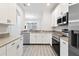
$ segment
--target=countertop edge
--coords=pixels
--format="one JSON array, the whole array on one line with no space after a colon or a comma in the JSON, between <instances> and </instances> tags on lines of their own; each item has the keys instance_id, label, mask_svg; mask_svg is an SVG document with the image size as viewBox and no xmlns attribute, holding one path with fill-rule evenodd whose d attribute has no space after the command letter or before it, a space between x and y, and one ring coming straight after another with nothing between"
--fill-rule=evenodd
<instances>
[{"instance_id":1,"label":"countertop edge","mask_svg":"<svg viewBox=\"0 0 79 59\"><path fill-rule=\"evenodd\" d=\"M19 39L20 37L21 39L21 36L17 36L17 37L7 42L5 42L1 44L0 43L0 48L10 43Z\"/></svg>"}]
</instances>

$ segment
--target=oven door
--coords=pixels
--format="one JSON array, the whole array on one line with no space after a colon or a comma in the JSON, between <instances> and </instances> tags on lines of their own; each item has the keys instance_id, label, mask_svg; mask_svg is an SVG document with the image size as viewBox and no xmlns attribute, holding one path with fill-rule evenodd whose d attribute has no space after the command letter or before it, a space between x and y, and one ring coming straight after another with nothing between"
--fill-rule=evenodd
<instances>
[{"instance_id":1,"label":"oven door","mask_svg":"<svg viewBox=\"0 0 79 59\"><path fill-rule=\"evenodd\" d=\"M58 39L54 37L52 37L52 47L57 55L60 56L60 44L59 39Z\"/></svg>"},{"instance_id":2,"label":"oven door","mask_svg":"<svg viewBox=\"0 0 79 59\"><path fill-rule=\"evenodd\" d=\"M53 36L52 39L52 44L59 44L59 39L57 39L57 38Z\"/></svg>"}]
</instances>

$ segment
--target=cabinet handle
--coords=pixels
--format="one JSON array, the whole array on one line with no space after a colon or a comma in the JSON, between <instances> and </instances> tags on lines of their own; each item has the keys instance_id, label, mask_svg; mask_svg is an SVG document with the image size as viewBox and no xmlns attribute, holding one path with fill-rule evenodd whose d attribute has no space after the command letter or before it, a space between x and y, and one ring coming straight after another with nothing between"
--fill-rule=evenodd
<instances>
[{"instance_id":1,"label":"cabinet handle","mask_svg":"<svg viewBox=\"0 0 79 59\"><path fill-rule=\"evenodd\" d=\"M65 42L62 43L67 44Z\"/></svg>"},{"instance_id":2,"label":"cabinet handle","mask_svg":"<svg viewBox=\"0 0 79 59\"><path fill-rule=\"evenodd\" d=\"M16 43L11 44L14 45Z\"/></svg>"},{"instance_id":3,"label":"cabinet handle","mask_svg":"<svg viewBox=\"0 0 79 59\"><path fill-rule=\"evenodd\" d=\"M19 45L17 45L17 50L19 47Z\"/></svg>"}]
</instances>

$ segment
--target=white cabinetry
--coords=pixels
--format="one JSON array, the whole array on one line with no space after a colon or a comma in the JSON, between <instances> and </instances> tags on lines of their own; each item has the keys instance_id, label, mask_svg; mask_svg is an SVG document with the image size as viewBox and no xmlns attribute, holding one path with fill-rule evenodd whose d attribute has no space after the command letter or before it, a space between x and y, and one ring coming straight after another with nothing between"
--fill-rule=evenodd
<instances>
[{"instance_id":1,"label":"white cabinetry","mask_svg":"<svg viewBox=\"0 0 79 59\"><path fill-rule=\"evenodd\" d=\"M53 27L57 26L57 21L56 10L52 13L52 25Z\"/></svg>"},{"instance_id":2,"label":"white cabinetry","mask_svg":"<svg viewBox=\"0 0 79 59\"><path fill-rule=\"evenodd\" d=\"M34 44L35 43L37 38L35 33L30 33L30 44Z\"/></svg>"},{"instance_id":3,"label":"white cabinetry","mask_svg":"<svg viewBox=\"0 0 79 59\"><path fill-rule=\"evenodd\" d=\"M0 3L0 23L7 23L6 17L8 17L5 15L9 15L8 14L7 10L8 12L8 7L6 3Z\"/></svg>"},{"instance_id":4,"label":"white cabinetry","mask_svg":"<svg viewBox=\"0 0 79 59\"><path fill-rule=\"evenodd\" d=\"M22 56L23 52L23 37L18 38L17 40L13 41L8 44L4 46L0 47L0 56Z\"/></svg>"},{"instance_id":5,"label":"white cabinetry","mask_svg":"<svg viewBox=\"0 0 79 59\"><path fill-rule=\"evenodd\" d=\"M41 35L42 43L46 44L50 44L50 42L52 37L51 33L41 33L43 34L39 34Z\"/></svg>"},{"instance_id":6,"label":"white cabinetry","mask_svg":"<svg viewBox=\"0 0 79 59\"><path fill-rule=\"evenodd\" d=\"M42 44L43 42L43 38L41 33L36 33L36 43L38 44Z\"/></svg>"},{"instance_id":7,"label":"white cabinetry","mask_svg":"<svg viewBox=\"0 0 79 59\"><path fill-rule=\"evenodd\" d=\"M16 4L14 3L8 4L10 3L0 3L0 24L15 24L16 22Z\"/></svg>"},{"instance_id":8,"label":"white cabinetry","mask_svg":"<svg viewBox=\"0 0 79 59\"><path fill-rule=\"evenodd\" d=\"M15 42L12 42L7 45L7 56L16 56L17 54L16 55L17 49L17 41L13 41Z\"/></svg>"},{"instance_id":9,"label":"white cabinetry","mask_svg":"<svg viewBox=\"0 0 79 59\"><path fill-rule=\"evenodd\" d=\"M8 44L7 47L7 56L22 56L23 52L23 38L19 38L19 39L15 41Z\"/></svg>"},{"instance_id":10,"label":"white cabinetry","mask_svg":"<svg viewBox=\"0 0 79 59\"><path fill-rule=\"evenodd\" d=\"M60 18L66 14L67 11L68 13L68 4L66 3L62 3L58 5L52 13L52 25L53 27L58 26L57 23L57 19Z\"/></svg>"},{"instance_id":11,"label":"white cabinetry","mask_svg":"<svg viewBox=\"0 0 79 59\"><path fill-rule=\"evenodd\" d=\"M61 17L61 7L62 9L61 5L58 5L52 13L52 18L53 22L51 23L53 23L53 27L58 26L57 21L58 18Z\"/></svg>"},{"instance_id":12,"label":"white cabinetry","mask_svg":"<svg viewBox=\"0 0 79 59\"><path fill-rule=\"evenodd\" d=\"M12 24L16 24L16 4L15 3L12 3L8 4L8 14L7 17L8 15L7 20L8 21Z\"/></svg>"},{"instance_id":13,"label":"white cabinetry","mask_svg":"<svg viewBox=\"0 0 79 59\"><path fill-rule=\"evenodd\" d=\"M22 56L23 52L23 38L21 38L23 37L19 38L15 41L12 42L7 45L7 56Z\"/></svg>"},{"instance_id":14,"label":"white cabinetry","mask_svg":"<svg viewBox=\"0 0 79 59\"><path fill-rule=\"evenodd\" d=\"M68 56L68 42L66 41L62 38L60 38L60 56Z\"/></svg>"},{"instance_id":15,"label":"white cabinetry","mask_svg":"<svg viewBox=\"0 0 79 59\"><path fill-rule=\"evenodd\" d=\"M21 39L17 40L17 56L22 56L23 52L23 38L19 38Z\"/></svg>"},{"instance_id":16,"label":"white cabinetry","mask_svg":"<svg viewBox=\"0 0 79 59\"><path fill-rule=\"evenodd\" d=\"M61 5L60 3L61 9L61 13L62 17L67 11L68 13L68 3L62 3Z\"/></svg>"},{"instance_id":17,"label":"white cabinetry","mask_svg":"<svg viewBox=\"0 0 79 59\"><path fill-rule=\"evenodd\" d=\"M0 56L6 56L6 46L2 46L4 47L0 47Z\"/></svg>"},{"instance_id":18,"label":"white cabinetry","mask_svg":"<svg viewBox=\"0 0 79 59\"><path fill-rule=\"evenodd\" d=\"M51 33L31 33L30 36L30 44L50 44L51 39L52 37Z\"/></svg>"}]
</instances>

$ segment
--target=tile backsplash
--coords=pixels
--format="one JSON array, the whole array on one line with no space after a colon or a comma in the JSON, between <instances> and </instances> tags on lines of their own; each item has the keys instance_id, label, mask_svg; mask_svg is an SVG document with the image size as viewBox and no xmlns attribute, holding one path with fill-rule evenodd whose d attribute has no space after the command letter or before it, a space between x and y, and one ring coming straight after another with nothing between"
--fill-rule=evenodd
<instances>
[{"instance_id":1,"label":"tile backsplash","mask_svg":"<svg viewBox=\"0 0 79 59\"><path fill-rule=\"evenodd\" d=\"M0 33L4 32L8 32L8 25L6 25L0 24Z\"/></svg>"},{"instance_id":2,"label":"tile backsplash","mask_svg":"<svg viewBox=\"0 0 79 59\"><path fill-rule=\"evenodd\" d=\"M58 31L62 31L62 29L68 29L68 26L58 26L54 28L53 29L53 30Z\"/></svg>"}]
</instances>

